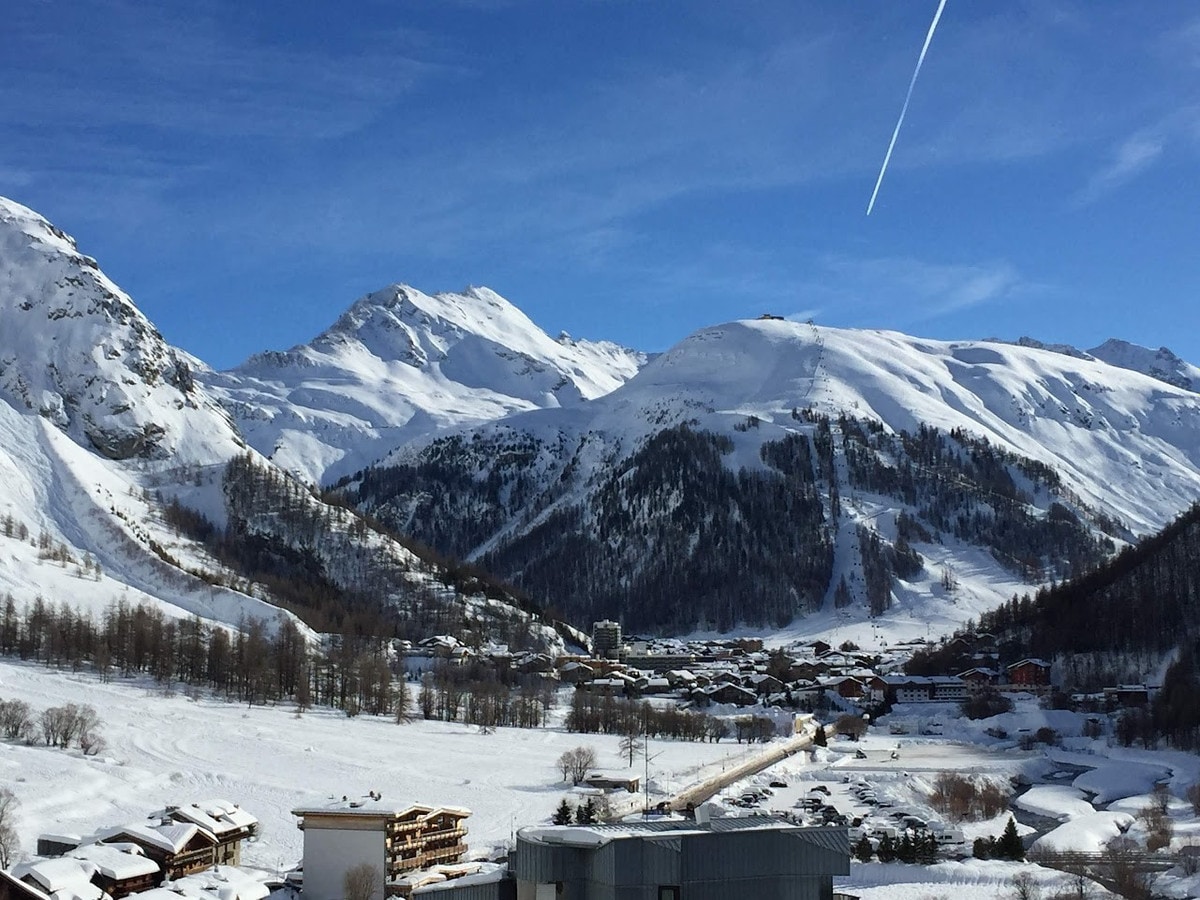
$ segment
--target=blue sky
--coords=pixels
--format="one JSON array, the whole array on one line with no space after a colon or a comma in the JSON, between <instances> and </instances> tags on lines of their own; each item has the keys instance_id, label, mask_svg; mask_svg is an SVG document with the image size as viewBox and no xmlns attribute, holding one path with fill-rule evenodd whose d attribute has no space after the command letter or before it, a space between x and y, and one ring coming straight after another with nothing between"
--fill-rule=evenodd
<instances>
[{"instance_id":1,"label":"blue sky","mask_svg":"<svg viewBox=\"0 0 1200 900\"><path fill-rule=\"evenodd\" d=\"M707 2L703 0L447 0L290 3L29 0L7 10L0 38L0 192L40 211L73 234L174 343L223 368L254 352L309 341L358 296L398 280L431 292L484 283L511 299L545 329L661 350L700 326L768 311L840 326L891 328L944 339L1028 335L1090 347L1113 335L1200 360L1200 15L1194 2L1154 3L948 0L872 216L864 212L936 2Z\"/></svg>"}]
</instances>

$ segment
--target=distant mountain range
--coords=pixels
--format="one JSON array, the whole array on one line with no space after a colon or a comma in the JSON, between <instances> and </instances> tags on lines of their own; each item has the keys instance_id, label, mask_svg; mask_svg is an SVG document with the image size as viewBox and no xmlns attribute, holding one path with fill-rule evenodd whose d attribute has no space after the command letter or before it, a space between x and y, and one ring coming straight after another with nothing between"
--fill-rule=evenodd
<instances>
[{"instance_id":1,"label":"distant mountain range","mask_svg":"<svg viewBox=\"0 0 1200 900\"><path fill-rule=\"evenodd\" d=\"M1176 387L1192 390L1200 389L1200 368L1184 361L1168 348L1163 347L1153 350L1115 338L1087 351L1082 351L1069 345L1057 344L1046 344L1029 337L1022 337L1016 341L1017 345L1048 350L1083 359L1092 359L1102 361L1114 366L1142 373Z\"/></svg>"},{"instance_id":2,"label":"distant mountain range","mask_svg":"<svg viewBox=\"0 0 1200 900\"><path fill-rule=\"evenodd\" d=\"M323 630L353 624L406 635L442 630L508 637L528 646L561 643L557 635L501 588L375 529L351 510L329 504L251 447L220 397L204 386L187 355L169 346L132 302L67 235L29 209L0 198L0 507L0 595L25 604L39 597L103 614L116 604L145 604L172 617L192 615L233 626L253 617L272 623L299 616Z\"/></svg>"},{"instance_id":3,"label":"distant mountain range","mask_svg":"<svg viewBox=\"0 0 1200 900\"><path fill-rule=\"evenodd\" d=\"M1024 584L1082 572L1123 542L1161 527L1200 493L1200 394L1095 359L1004 343L930 341L897 333L836 329L773 319L703 328L651 362L620 388L581 407L527 413L414 443L341 485L348 500L401 530L481 564L573 617L613 616L645 629L727 628L738 622L772 626L834 604L877 613L933 598L961 603L960 614L987 608Z\"/></svg>"},{"instance_id":4,"label":"distant mountain range","mask_svg":"<svg viewBox=\"0 0 1200 900\"><path fill-rule=\"evenodd\" d=\"M170 609L233 623L246 614L274 615L274 601L317 623L329 615L327 594L319 613L298 585L316 577L357 608L369 601L418 629L442 625L552 642L557 638L500 587L446 559L464 558L521 588L537 606L581 624L608 615L645 630L772 627L818 611L858 617L940 609L950 621L977 615L1027 583L1085 571L1122 545L1165 524L1200 495L1200 370L1170 354L1112 340L1088 352L1021 341L932 341L890 332L838 329L773 319L739 321L700 330L657 357L607 343L549 337L508 301L486 288L431 295L397 284L360 299L310 344L258 355L222 373L168 345L134 305L65 234L19 203L0 202L0 514L104 566L95 608L127 588ZM0 592L70 596L69 585L14 541L14 564L0 569ZM251 554L211 538L212 530L253 544Z\"/></svg>"}]
</instances>

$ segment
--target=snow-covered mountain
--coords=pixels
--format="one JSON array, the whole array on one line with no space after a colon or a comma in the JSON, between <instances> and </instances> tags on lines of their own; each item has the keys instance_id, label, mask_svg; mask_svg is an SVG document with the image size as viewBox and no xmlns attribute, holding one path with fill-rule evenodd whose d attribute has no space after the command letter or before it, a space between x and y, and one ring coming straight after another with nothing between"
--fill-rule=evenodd
<instances>
[{"instance_id":1,"label":"snow-covered mountain","mask_svg":"<svg viewBox=\"0 0 1200 900\"><path fill-rule=\"evenodd\" d=\"M145 603L172 619L192 615L231 626L251 617L273 622L295 618L277 607L282 585L293 584L288 601L294 609L305 609L304 591L315 586L328 598L341 596L401 618L438 613L460 624L471 619L486 628L541 630L544 640L558 640L494 587L462 589L465 582L390 537L372 530L352 511L328 506L248 446L227 412L191 374L198 363L169 345L133 303L66 234L26 207L0 197L0 505L0 595L24 604L39 596L102 615L111 605ZM227 534L223 543L207 539L215 533Z\"/></svg>"},{"instance_id":2,"label":"snow-covered mountain","mask_svg":"<svg viewBox=\"0 0 1200 900\"><path fill-rule=\"evenodd\" d=\"M1047 344L1030 337L1021 337L1015 343L1020 346L1047 350L1082 359L1100 360L1114 366L1141 373L1174 386L1196 391L1200 390L1200 368L1183 360L1167 347L1154 350L1119 339L1113 338L1090 350L1084 351L1067 344ZM1002 342L997 339L989 339L994 342Z\"/></svg>"},{"instance_id":3,"label":"snow-covered mountain","mask_svg":"<svg viewBox=\"0 0 1200 900\"><path fill-rule=\"evenodd\" d=\"M229 372L202 371L197 377L231 410L248 442L277 464L312 483L322 483L360 469L408 441L446 427L490 421L514 412L575 405L610 392L636 373L647 356L607 342L576 341L564 334L553 340L511 303L487 288L473 287L462 293L425 294L406 285L394 285L358 300L328 329L311 342L284 352L263 352Z\"/></svg>"},{"instance_id":4,"label":"snow-covered mountain","mask_svg":"<svg viewBox=\"0 0 1200 900\"><path fill-rule=\"evenodd\" d=\"M1073 572L1120 539L1155 531L1200 496L1200 395L1123 367L1034 347L998 343L929 341L897 333L829 328L757 319L702 329L651 362L622 387L581 407L533 412L405 448L345 489L352 501L443 549L470 556L558 607L588 615L618 615L647 626L725 626L740 619L762 623L827 608L849 599L864 607L871 589L867 546L876 540L894 578L885 606L932 598L944 604L974 593L974 610L1028 588L1023 580ZM782 517L796 524L764 541ZM919 549L921 565L903 556L909 546Z\"/></svg>"},{"instance_id":5,"label":"snow-covered mountain","mask_svg":"<svg viewBox=\"0 0 1200 900\"><path fill-rule=\"evenodd\" d=\"M584 623L594 615L617 615L655 627L713 627L919 608L951 625L1040 580L1081 571L1122 542L1160 527L1200 495L1200 371L1170 354L1111 341L1089 353L1035 342L948 342L771 320L744 321L703 329L654 359L612 345L551 339L504 299L485 289L431 296L399 285L361 299L312 344L257 356L232 372L218 373L166 343L134 305L65 234L23 206L0 200L0 511L13 565L0 569L0 591L65 594L76 572L104 572L88 600L100 610L123 592L220 622L275 613L246 566L303 562L293 582L387 599L427 611L451 605L509 628L530 619L500 602L463 596L483 584L422 559L346 510L321 503L307 485L356 472L390 449L386 462L341 483L348 500L443 552L466 556ZM239 557L196 538L209 526L167 508L172 499L252 543L254 551ZM50 574L46 545L66 548L77 569Z\"/></svg>"},{"instance_id":6,"label":"snow-covered mountain","mask_svg":"<svg viewBox=\"0 0 1200 900\"><path fill-rule=\"evenodd\" d=\"M142 458L204 464L230 455L243 445L225 411L195 388L189 367L130 300L99 269L95 260L80 253L73 240L39 215L15 203L0 199L0 317L4 324L0 347L0 396L19 410L36 412L85 445L112 459Z\"/></svg>"},{"instance_id":7,"label":"snow-covered mountain","mask_svg":"<svg viewBox=\"0 0 1200 900\"><path fill-rule=\"evenodd\" d=\"M1200 368L1183 360L1168 348L1164 347L1154 350L1117 339L1111 339L1090 350L1091 355L1112 365L1143 373L1164 382L1193 391L1200 391Z\"/></svg>"}]
</instances>

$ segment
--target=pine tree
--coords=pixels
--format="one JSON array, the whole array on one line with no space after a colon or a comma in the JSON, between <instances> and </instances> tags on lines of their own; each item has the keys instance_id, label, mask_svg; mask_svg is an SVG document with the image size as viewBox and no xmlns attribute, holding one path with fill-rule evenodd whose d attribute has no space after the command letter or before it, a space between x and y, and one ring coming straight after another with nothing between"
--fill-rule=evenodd
<instances>
[{"instance_id":1,"label":"pine tree","mask_svg":"<svg viewBox=\"0 0 1200 900\"><path fill-rule=\"evenodd\" d=\"M874 850L868 837L864 834L855 845L854 850L854 854L860 863L866 863L870 861L874 854Z\"/></svg>"},{"instance_id":2,"label":"pine tree","mask_svg":"<svg viewBox=\"0 0 1200 900\"><path fill-rule=\"evenodd\" d=\"M814 746L823 747L827 746L827 741L824 726L818 725L815 732L813 741Z\"/></svg>"},{"instance_id":3,"label":"pine tree","mask_svg":"<svg viewBox=\"0 0 1200 900\"><path fill-rule=\"evenodd\" d=\"M899 843L896 855L901 862L908 863L912 863L916 862L916 847L913 840L906 830Z\"/></svg>"},{"instance_id":4,"label":"pine tree","mask_svg":"<svg viewBox=\"0 0 1200 900\"><path fill-rule=\"evenodd\" d=\"M896 858L896 850L895 845L892 839L889 835L885 834L880 841L878 846L877 853L880 862L887 863L894 861Z\"/></svg>"},{"instance_id":5,"label":"pine tree","mask_svg":"<svg viewBox=\"0 0 1200 900\"><path fill-rule=\"evenodd\" d=\"M595 824L597 820L596 813L596 807L594 799L589 797L586 803L577 807L575 817L576 824L583 825Z\"/></svg>"},{"instance_id":6,"label":"pine tree","mask_svg":"<svg viewBox=\"0 0 1200 900\"><path fill-rule=\"evenodd\" d=\"M567 825L571 824L573 816L572 808L565 796L561 801L554 814L552 820L553 824L558 825Z\"/></svg>"},{"instance_id":7,"label":"pine tree","mask_svg":"<svg viewBox=\"0 0 1200 900\"><path fill-rule=\"evenodd\" d=\"M938 854L938 844L936 839L932 833L928 833L922 838L918 838L916 842L916 862L922 865L932 865L937 862Z\"/></svg>"},{"instance_id":8,"label":"pine tree","mask_svg":"<svg viewBox=\"0 0 1200 900\"><path fill-rule=\"evenodd\" d=\"M1022 841L1017 831L1014 818L1010 816L1009 820L997 843L996 854L1001 858L1017 861L1023 860L1025 856Z\"/></svg>"}]
</instances>

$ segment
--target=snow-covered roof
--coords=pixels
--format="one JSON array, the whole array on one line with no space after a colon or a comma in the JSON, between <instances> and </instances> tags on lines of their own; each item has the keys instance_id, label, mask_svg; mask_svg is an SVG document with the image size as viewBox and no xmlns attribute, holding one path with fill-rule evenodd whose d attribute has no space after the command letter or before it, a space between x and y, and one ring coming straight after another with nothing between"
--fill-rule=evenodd
<instances>
[{"instance_id":1,"label":"snow-covered roof","mask_svg":"<svg viewBox=\"0 0 1200 900\"><path fill-rule=\"evenodd\" d=\"M73 859L86 861L92 865L105 877L116 880L124 880L153 874L160 871L158 864L142 855L128 852L113 846L101 844L87 844L70 851L66 856Z\"/></svg>"},{"instance_id":2,"label":"snow-covered roof","mask_svg":"<svg viewBox=\"0 0 1200 900\"><path fill-rule=\"evenodd\" d=\"M83 840L82 836L77 834L64 832L60 833L52 832L44 832L38 836L38 841L45 841L60 844L78 846Z\"/></svg>"},{"instance_id":3,"label":"snow-covered roof","mask_svg":"<svg viewBox=\"0 0 1200 900\"><path fill-rule=\"evenodd\" d=\"M422 896L427 892L433 893L448 888L461 887L493 883L502 880L508 871L505 865L490 863L472 863L467 865L475 867L476 871L456 877L421 886L417 889ZM456 868L437 866L435 870L450 868Z\"/></svg>"},{"instance_id":4,"label":"snow-covered roof","mask_svg":"<svg viewBox=\"0 0 1200 900\"><path fill-rule=\"evenodd\" d=\"M390 818L415 813L421 817L429 817L443 812L458 816L470 816L472 811L464 807L441 805L432 805L408 802L384 800L378 796L374 797L368 796L352 798L347 795L340 799L330 798L326 803L294 808L292 814L300 817L325 815L346 816L381 816Z\"/></svg>"},{"instance_id":5,"label":"snow-covered roof","mask_svg":"<svg viewBox=\"0 0 1200 900\"><path fill-rule=\"evenodd\" d=\"M176 807L169 807L167 811L171 817L185 819L218 836L234 831L254 827L258 822L257 818L241 809L238 805L222 798L197 801Z\"/></svg>"},{"instance_id":6,"label":"snow-covered roof","mask_svg":"<svg viewBox=\"0 0 1200 900\"><path fill-rule=\"evenodd\" d=\"M0 870L0 890L7 888L10 896L14 895L18 898L28 895L36 900L50 900L49 895L36 886L20 881L12 872Z\"/></svg>"},{"instance_id":7,"label":"snow-covered roof","mask_svg":"<svg viewBox=\"0 0 1200 900\"><path fill-rule=\"evenodd\" d=\"M125 835L136 842L157 848L169 853L180 853L201 829L196 823L181 823L150 825L139 823L133 823L109 828L98 832L96 836L98 840L110 843L115 839Z\"/></svg>"},{"instance_id":8,"label":"snow-covered roof","mask_svg":"<svg viewBox=\"0 0 1200 900\"><path fill-rule=\"evenodd\" d=\"M204 871L177 879L171 883L172 890L177 892L176 900L180 894L193 900L263 900L270 894L270 889L258 874L231 866L219 865Z\"/></svg>"},{"instance_id":9,"label":"snow-covered roof","mask_svg":"<svg viewBox=\"0 0 1200 900\"><path fill-rule=\"evenodd\" d=\"M683 834L695 834L739 830L783 830L800 831L805 829L773 816L752 815L741 817L725 815L701 824L691 820L662 820L623 822L611 824L558 826L532 826L520 829L517 836L532 842L581 847L599 847L614 840L641 837L671 837Z\"/></svg>"},{"instance_id":10,"label":"snow-covered roof","mask_svg":"<svg viewBox=\"0 0 1200 900\"><path fill-rule=\"evenodd\" d=\"M437 865L422 869L409 872L392 879L391 884L404 885L414 888L422 887L451 880L461 884L457 879L480 872L480 863L473 862L469 863Z\"/></svg>"},{"instance_id":11,"label":"snow-covered roof","mask_svg":"<svg viewBox=\"0 0 1200 900\"><path fill-rule=\"evenodd\" d=\"M104 895L100 889L91 884L91 879L97 868L93 863L65 857L52 859L38 859L18 864L12 868L12 874L21 881L30 880L37 885L45 892L57 898L60 894L64 896L74 896L88 900L99 900Z\"/></svg>"}]
</instances>

